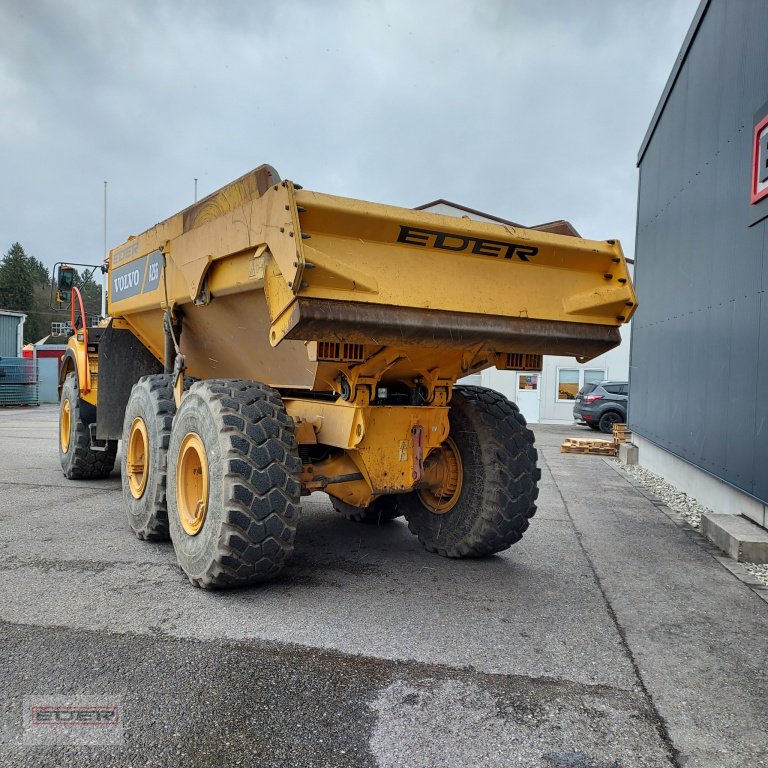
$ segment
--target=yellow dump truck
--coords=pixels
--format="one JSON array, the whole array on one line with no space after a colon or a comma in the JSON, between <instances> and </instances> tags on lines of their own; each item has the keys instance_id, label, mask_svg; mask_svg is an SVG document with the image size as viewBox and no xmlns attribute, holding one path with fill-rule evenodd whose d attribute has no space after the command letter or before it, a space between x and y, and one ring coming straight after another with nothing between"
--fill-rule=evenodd
<instances>
[{"instance_id":1,"label":"yellow dump truck","mask_svg":"<svg viewBox=\"0 0 768 768\"><path fill-rule=\"evenodd\" d=\"M97 328L79 328L70 339L61 370L60 457L65 475L72 480L105 476L113 469L120 439L123 494L129 522L139 539L171 539L180 565L193 584L205 588L230 587L271 579L279 573L293 549L302 495L324 490L338 512L355 521L381 523L402 515L427 550L449 557L477 557L501 551L520 539L536 509L539 476L533 437L517 407L494 390L456 384L461 378L484 369L540 370L544 354L571 355L583 362L619 344L619 326L632 315L637 301L618 241L598 241L381 205L308 191L279 177L271 166L262 166L111 251L108 263L109 318ZM71 283L71 270L61 268L60 284Z\"/></svg>"}]
</instances>

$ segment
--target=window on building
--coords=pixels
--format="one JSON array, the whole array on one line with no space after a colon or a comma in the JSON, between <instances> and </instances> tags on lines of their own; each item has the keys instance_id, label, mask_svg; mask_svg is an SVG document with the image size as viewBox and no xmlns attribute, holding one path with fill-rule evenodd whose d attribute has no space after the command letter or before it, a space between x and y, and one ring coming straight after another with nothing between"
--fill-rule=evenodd
<instances>
[{"instance_id":1,"label":"window on building","mask_svg":"<svg viewBox=\"0 0 768 768\"><path fill-rule=\"evenodd\" d=\"M593 369L583 370L583 383L586 384L588 383L595 384L605 379L605 370Z\"/></svg>"},{"instance_id":2,"label":"window on building","mask_svg":"<svg viewBox=\"0 0 768 768\"><path fill-rule=\"evenodd\" d=\"M573 401L580 389L591 390L596 383L605 380L606 371L602 369L588 369L590 370L577 369L559 368L557 371L557 402L566 402Z\"/></svg>"},{"instance_id":3,"label":"window on building","mask_svg":"<svg viewBox=\"0 0 768 768\"><path fill-rule=\"evenodd\" d=\"M557 399L560 401L574 401L580 386L580 371L577 369L558 369L557 386Z\"/></svg>"}]
</instances>

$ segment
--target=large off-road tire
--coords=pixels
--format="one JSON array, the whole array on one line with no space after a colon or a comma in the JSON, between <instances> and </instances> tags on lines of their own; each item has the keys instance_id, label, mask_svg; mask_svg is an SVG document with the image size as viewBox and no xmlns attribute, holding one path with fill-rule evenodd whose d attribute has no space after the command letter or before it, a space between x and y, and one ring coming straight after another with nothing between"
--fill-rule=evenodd
<instances>
[{"instance_id":1,"label":"large off-road tire","mask_svg":"<svg viewBox=\"0 0 768 768\"><path fill-rule=\"evenodd\" d=\"M169 534L166 495L167 473L167 454L176 407L173 392L173 374L159 374L142 377L133 387L126 407L122 439L121 468L123 496L129 523L136 536L142 540L168 540Z\"/></svg>"},{"instance_id":2,"label":"large off-road tire","mask_svg":"<svg viewBox=\"0 0 768 768\"><path fill-rule=\"evenodd\" d=\"M117 451L117 440L106 441L104 451L92 450L90 436L89 425L96 421L96 408L80 398L76 372L70 372L66 377L61 391L59 422L59 457L64 475L69 479L96 479L108 476L114 467Z\"/></svg>"},{"instance_id":3,"label":"large off-road tire","mask_svg":"<svg viewBox=\"0 0 768 768\"><path fill-rule=\"evenodd\" d=\"M416 492L398 497L398 505L404 512L410 529L427 549L443 556L457 558L485 556L505 550L520 539L536 510L537 483L540 478L533 435L516 405L494 390L473 386L454 387L450 413L450 448L454 471L453 495L445 500L442 507L430 506L429 494ZM434 508L445 509L439 515Z\"/></svg>"},{"instance_id":4,"label":"large off-road tire","mask_svg":"<svg viewBox=\"0 0 768 768\"><path fill-rule=\"evenodd\" d=\"M385 495L375 499L368 507L357 507L344 502L334 497L330 497L335 510L351 521L372 525L383 525L403 515L403 511L399 508L396 495Z\"/></svg>"},{"instance_id":5,"label":"large off-road tire","mask_svg":"<svg viewBox=\"0 0 768 768\"><path fill-rule=\"evenodd\" d=\"M278 575L292 551L299 514L301 464L294 435L294 423L286 413L280 395L268 386L252 381L222 379L196 382L182 401L173 423L168 456L168 513L170 532L180 566L195 586L207 588L236 587L269 580Z\"/></svg>"}]
</instances>

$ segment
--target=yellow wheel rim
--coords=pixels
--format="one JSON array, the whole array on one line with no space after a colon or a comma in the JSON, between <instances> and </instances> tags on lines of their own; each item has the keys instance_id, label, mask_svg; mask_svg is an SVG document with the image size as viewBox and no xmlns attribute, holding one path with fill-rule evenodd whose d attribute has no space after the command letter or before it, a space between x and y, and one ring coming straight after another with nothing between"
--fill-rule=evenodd
<instances>
[{"instance_id":1,"label":"yellow wheel rim","mask_svg":"<svg viewBox=\"0 0 768 768\"><path fill-rule=\"evenodd\" d=\"M149 454L148 435L145 422L138 416L133 422L130 429L126 460L126 471L130 492L135 499L141 498L146 488L149 472Z\"/></svg>"},{"instance_id":2,"label":"yellow wheel rim","mask_svg":"<svg viewBox=\"0 0 768 768\"><path fill-rule=\"evenodd\" d=\"M434 514L442 515L448 512L455 506L461 494L463 477L463 466L457 446L452 439L448 438L440 447L431 452L424 463L423 478L428 487L422 488L417 491L419 497L423 504Z\"/></svg>"},{"instance_id":3,"label":"yellow wheel rim","mask_svg":"<svg viewBox=\"0 0 768 768\"><path fill-rule=\"evenodd\" d=\"M71 421L71 408L69 399L65 398L61 401L60 418L60 445L62 452L66 454L68 452L70 445Z\"/></svg>"},{"instance_id":4,"label":"yellow wheel rim","mask_svg":"<svg viewBox=\"0 0 768 768\"><path fill-rule=\"evenodd\" d=\"M184 438L181 444L177 465L176 496L180 521L185 532L193 536L197 534L203 526L207 511L209 488L208 469L205 449L201 439L197 434L189 432Z\"/></svg>"}]
</instances>

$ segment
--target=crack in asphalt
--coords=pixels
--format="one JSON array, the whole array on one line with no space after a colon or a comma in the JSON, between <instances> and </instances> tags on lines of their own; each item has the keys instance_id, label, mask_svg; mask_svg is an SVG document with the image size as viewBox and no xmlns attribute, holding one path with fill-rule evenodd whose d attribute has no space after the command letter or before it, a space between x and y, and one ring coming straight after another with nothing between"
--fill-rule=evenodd
<instances>
[{"instance_id":1,"label":"crack in asphalt","mask_svg":"<svg viewBox=\"0 0 768 768\"><path fill-rule=\"evenodd\" d=\"M638 684L654 716L654 724L662 741L668 750L670 759L676 768L682 768L679 751L674 745L670 736L666 722L656 706L652 696L644 683L640 669L633 652L627 640L625 631L616 614L608 597L591 556L584 544L581 532L576 525L567 502L543 451L539 450L539 455L551 477L553 485L558 495L575 534L578 545L589 567L611 620L615 627L625 654L631 665Z\"/></svg>"}]
</instances>

